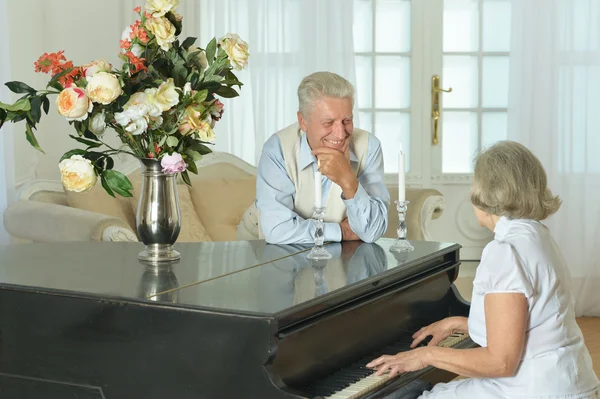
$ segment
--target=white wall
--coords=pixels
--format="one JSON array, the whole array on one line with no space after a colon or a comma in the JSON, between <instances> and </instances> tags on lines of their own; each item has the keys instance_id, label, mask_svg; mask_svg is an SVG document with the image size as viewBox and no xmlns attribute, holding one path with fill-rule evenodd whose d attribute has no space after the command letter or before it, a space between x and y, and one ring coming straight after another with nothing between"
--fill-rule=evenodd
<instances>
[{"instance_id":1,"label":"white wall","mask_svg":"<svg viewBox=\"0 0 600 399\"><path fill-rule=\"evenodd\" d=\"M65 56L77 66L99 58L103 58L120 68L121 62L118 57L120 37L124 28L135 21L136 15L132 9L137 5L143 6L146 1L122 0L9 0L8 9L11 73L11 80L22 81L39 90L43 88L51 76L34 72L34 63L41 54L65 50ZM54 95L51 99L50 115L44 115L36 133L38 139L46 154L42 154L33 149L25 138L23 122L13 125L15 136L14 144L16 183L20 185L33 178L46 179L59 179L57 163L63 153L80 145L67 136L76 131L56 111ZM132 159L124 159L120 161L115 159L118 168L131 163ZM107 141L117 145L116 135L107 132ZM15 95L10 99L3 99L4 102L16 100L19 96Z\"/></svg>"}]
</instances>

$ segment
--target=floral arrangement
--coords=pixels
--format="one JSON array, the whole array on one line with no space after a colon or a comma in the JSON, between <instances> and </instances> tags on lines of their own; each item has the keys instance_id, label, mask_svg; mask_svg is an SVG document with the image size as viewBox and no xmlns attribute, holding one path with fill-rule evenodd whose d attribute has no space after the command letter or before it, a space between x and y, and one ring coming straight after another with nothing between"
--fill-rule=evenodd
<instances>
[{"instance_id":1,"label":"floral arrangement","mask_svg":"<svg viewBox=\"0 0 600 399\"><path fill-rule=\"evenodd\" d=\"M143 13L140 6L134 9L140 18L126 28L121 39L119 57L123 62L121 69L114 69L112 65L101 59L77 67L64 56L64 51L42 55L35 64L35 72L53 74L45 90L38 91L24 83L15 81L5 84L13 93L25 94L13 104L0 103L0 127L6 122L25 122L26 138L33 147L43 152L34 133L43 113L48 114L50 105L49 95L56 95L57 112L67 119L76 132L69 136L85 147L67 151L61 158L59 164L62 182L66 190L81 192L91 189L99 178L104 189L111 195L132 196L132 185L126 176L114 169L114 156L123 152L138 158L153 158L160 162L164 173L180 173L186 184L191 184L188 172L197 173L195 162L211 150L207 145L215 141L214 125L223 116L223 104L218 97L231 98L239 95L234 86L241 88L242 84L232 71L244 69L248 62L248 45L235 34L227 34L219 40L213 38L205 49L194 47L196 38L191 37L179 42L178 37L182 28L182 17L175 12L180 0L147 0ZM102 139L108 128L114 130L123 144L117 148L111 147Z\"/></svg>"}]
</instances>

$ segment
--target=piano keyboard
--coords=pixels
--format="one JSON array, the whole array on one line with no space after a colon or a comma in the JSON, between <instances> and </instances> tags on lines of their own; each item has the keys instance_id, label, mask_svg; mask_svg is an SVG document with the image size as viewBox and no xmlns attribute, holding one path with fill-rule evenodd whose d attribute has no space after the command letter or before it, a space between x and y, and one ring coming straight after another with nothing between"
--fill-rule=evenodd
<instances>
[{"instance_id":1,"label":"piano keyboard","mask_svg":"<svg viewBox=\"0 0 600 399\"><path fill-rule=\"evenodd\" d=\"M382 355L387 354L395 354L399 352L410 350L410 345L413 340L397 342L387 347L376 353L364 358L345 368L336 372L322 380L314 383L308 390L312 392L315 396L319 396L328 399L360 399L386 385L389 381L401 377L399 376L390 379L387 375L378 376L374 376L374 371L366 366L369 362ZM469 337L467 333L455 333L439 343L438 346L445 347L452 347Z\"/></svg>"}]
</instances>

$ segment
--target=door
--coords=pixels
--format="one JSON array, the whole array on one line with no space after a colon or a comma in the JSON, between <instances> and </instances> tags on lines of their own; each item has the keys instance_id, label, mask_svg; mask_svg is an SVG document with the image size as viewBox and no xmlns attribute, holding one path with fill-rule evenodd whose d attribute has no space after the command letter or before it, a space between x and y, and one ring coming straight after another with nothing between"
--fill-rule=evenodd
<instances>
[{"instance_id":1,"label":"door","mask_svg":"<svg viewBox=\"0 0 600 399\"><path fill-rule=\"evenodd\" d=\"M510 0L354 0L354 28L357 80L358 125L374 133L383 143L386 179L397 179L398 153L401 144L406 154L408 186L435 188L444 195L445 209L443 216L431 224L433 240L456 242L462 244L461 259L478 260L484 247L494 235L477 224L469 199L474 159L481 149L507 137L508 59L510 40ZM439 112L438 124L434 123L432 112L434 106ZM436 79L440 89L445 91L432 91Z\"/></svg>"}]
</instances>

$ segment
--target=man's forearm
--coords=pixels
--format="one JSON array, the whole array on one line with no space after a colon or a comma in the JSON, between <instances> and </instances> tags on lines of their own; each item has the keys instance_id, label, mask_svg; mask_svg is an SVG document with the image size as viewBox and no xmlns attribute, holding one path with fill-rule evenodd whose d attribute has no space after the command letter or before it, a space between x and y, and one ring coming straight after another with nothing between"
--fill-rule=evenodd
<instances>
[{"instance_id":1,"label":"man's forearm","mask_svg":"<svg viewBox=\"0 0 600 399\"><path fill-rule=\"evenodd\" d=\"M273 244L309 244L314 242L314 236L316 228L315 221L312 219L305 220L298 217L283 221L273 223L273 220L263 220L261 215L261 228L267 242ZM324 222L323 224L325 241L338 242L342 240L342 235L340 227L337 223Z\"/></svg>"}]
</instances>

